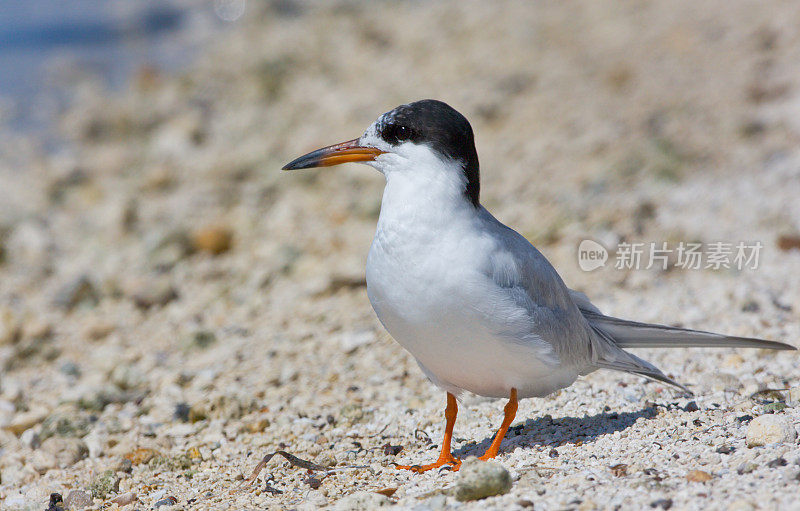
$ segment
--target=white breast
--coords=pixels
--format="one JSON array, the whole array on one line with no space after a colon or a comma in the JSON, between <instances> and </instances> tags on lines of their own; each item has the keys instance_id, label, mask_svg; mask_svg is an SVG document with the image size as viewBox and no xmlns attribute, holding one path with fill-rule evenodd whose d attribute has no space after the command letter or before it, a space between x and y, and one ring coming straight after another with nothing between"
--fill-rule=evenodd
<instances>
[{"instance_id":1,"label":"white breast","mask_svg":"<svg viewBox=\"0 0 800 511\"><path fill-rule=\"evenodd\" d=\"M463 390L490 397L507 397L511 387L517 388L521 397L546 395L573 382L576 376L575 371L559 369L558 359L549 348L536 340L517 304L503 294L486 272L488 258L499 240L486 230L481 214L469 202L452 193L452 186L426 179L424 184L409 175L388 175L378 227L369 253L366 273L368 296L379 319L392 336L413 355L431 380L446 390L457 393Z\"/></svg>"}]
</instances>

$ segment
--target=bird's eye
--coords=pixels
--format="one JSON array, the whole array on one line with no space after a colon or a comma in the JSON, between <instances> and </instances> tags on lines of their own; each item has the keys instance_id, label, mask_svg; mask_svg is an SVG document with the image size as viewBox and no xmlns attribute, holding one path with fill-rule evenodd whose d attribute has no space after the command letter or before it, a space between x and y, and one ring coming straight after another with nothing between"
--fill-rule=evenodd
<instances>
[{"instance_id":1,"label":"bird's eye","mask_svg":"<svg viewBox=\"0 0 800 511\"><path fill-rule=\"evenodd\" d=\"M407 127L403 125L397 125L395 131L395 135L398 140L408 140L411 134L411 130Z\"/></svg>"},{"instance_id":2,"label":"bird's eye","mask_svg":"<svg viewBox=\"0 0 800 511\"><path fill-rule=\"evenodd\" d=\"M400 124L389 124L383 131L382 135L385 140L391 144L395 144L409 140L413 137L413 130L407 126Z\"/></svg>"}]
</instances>

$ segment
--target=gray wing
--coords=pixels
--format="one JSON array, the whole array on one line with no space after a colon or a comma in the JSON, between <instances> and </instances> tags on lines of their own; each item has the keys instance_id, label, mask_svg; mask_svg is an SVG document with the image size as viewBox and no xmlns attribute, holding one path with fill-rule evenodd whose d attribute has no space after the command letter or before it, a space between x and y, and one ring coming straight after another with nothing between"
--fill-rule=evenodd
<instances>
[{"instance_id":1,"label":"gray wing","mask_svg":"<svg viewBox=\"0 0 800 511\"><path fill-rule=\"evenodd\" d=\"M666 377L658 368L636 356L625 351L603 330L592 325L576 302L574 294L566 285L547 259L521 235L499 222L486 212L487 219L497 240L497 249L490 255L488 272L496 285L501 288L519 307L525 310L528 332L548 343L559 358L561 363L572 365L579 374L587 374L599 368L604 368L633 373L670 384L689 392L686 388ZM600 312L586 300L586 310Z\"/></svg>"}]
</instances>

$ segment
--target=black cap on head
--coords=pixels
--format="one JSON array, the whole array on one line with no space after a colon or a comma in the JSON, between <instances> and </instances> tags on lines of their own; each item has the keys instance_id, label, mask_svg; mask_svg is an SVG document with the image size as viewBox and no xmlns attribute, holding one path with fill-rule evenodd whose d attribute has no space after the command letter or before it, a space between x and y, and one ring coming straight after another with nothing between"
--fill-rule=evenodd
<instances>
[{"instance_id":1,"label":"black cap on head","mask_svg":"<svg viewBox=\"0 0 800 511\"><path fill-rule=\"evenodd\" d=\"M479 204L479 163L471 126L466 118L446 103L436 100L426 99L397 107L383 116L377 127L379 136L388 143L395 145L408 141L419 144L424 144L448 158L462 162L464 174L467 182L465 192L469 200L477 208Z\"/></svg>"}]
</instances>

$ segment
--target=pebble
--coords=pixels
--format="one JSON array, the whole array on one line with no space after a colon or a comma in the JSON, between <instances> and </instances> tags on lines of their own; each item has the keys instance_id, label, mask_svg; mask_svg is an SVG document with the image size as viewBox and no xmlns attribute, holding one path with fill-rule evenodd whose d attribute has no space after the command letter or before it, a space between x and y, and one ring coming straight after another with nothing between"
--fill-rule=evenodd
<instances>
[{"instance_id":1,"label":"pebble","mask_svg":"<svg viewBox=\"0 0 800 511\"><path fill-rule=\"evenodd\" d=\"M104 339L114 332L116 325L100 320L96 319L88 321L86 326L84 328L83 335L89 339L94 341L98 341Z\"/></svg>"},{"instance_id":2,"label":"pebble","mask_svg":"<svg viewBox=\"0 0 800 511\"><path fill-rule=\"evenodd\" d=\"M354 425L364 421L371 417L372 413L366 410L360 405L357 403L349 403L340 408L340 416L347 424Z\"/></svg>"},{"instance_id":3,"label":"pebble","mask_svg":"<svg viewBox=\"0 0 800 511\"><path fill-rule=\"evenodd\" d=\"M0 427L5 427L10 424L16 414L16 406L10 401L4 399L0 401Z\"/></svg>"},{"instance_id":4,"label":"pebble","mask_svg":"<svg viewBox=\"0 0 800 511\"><path fill-rule=\"evenodd\" d=\"M779 249L783 251L788 251L794 249L800 249L800 235L792 234L781 234L777 239L776 243Z\"/></svg>"},{"instance_id":5,"label":"pebble","mask_svg":"<svg viewBox=\"0 0 800 511\"><path fill-rule=\"evenodd\" d=\"M165 233L158 233L148 240L148 244L151 247L148 252L148 259L151 265L159 269L170 268L188 256L192 254L195 250L189 234L181 229Z\"/></svg>"},{"instance_id":6,"label":"pebble","mask_svg":"<svg viewBox=\"0 0 800 511\"><path fill-rule=\"evenodd\" d=\"M800 405L800 386L790 387L789 394L789 404L795 407Z\"/></svg>"},{"instance_id":7,"label":"pebble","mask_svg":"<svg viewBox=\"0 0 800 511\"><path fill-rule=\"evenodd\" d=\"M64 501L65 508L70 511L75 510L81 510L92 505L93 505L93 499L87 492L80 490L71 490Z\"/></svg>"},{"instance_id":8,"label":"pebble","mask_svg":"<svg viewBox=\"0 0 800 511\"><path fill-rule=\"evenodd\" d=\"M0 470L0 479L4 486L9 485L12 487L22 485L33 480L38 477L38 473L28 464L14 463L5 467Z\"/></svg>"},{"instance_id":9,"label":"pebble","mask_svg":"<svg viewBox=\"0 0 800 511\"><path fill-rule=\"evenodd\" d=\"M455 489L455 498L461 502L477 500L492 496L505 494L512 488L511 474L500 464L492 461L483 461L470 457L462 463Z\"/></svg>"},{"instance_id":10,"label":"pebble","mask_svg":"<svg viewBox=\"0 0 800 511\"><path fill-rule=\"evenodd\" d=\"M734 447L726 445L722 444L724 445L722 445L716 449L716 452L720 454L726 454L724 455L730 454L736 451Z\"/></svg>"},{"instance_id":11,"label":"pebble","mask_svg":"<svg viewBox=\"0 0 800 511\"><path fill-rule=\"evenodd\" d=\"M616 477L624 477L628 475L628 468L629 468L627 464L617 464L609 467L612 474Z\"/></svg>"},{"instance_id":12,"label":"pebble","mask_svg":"<svg viewBox=\"0 0 800 511\"><path fill-rule=\"evenodd\" d=\"M174 497L172 496L168 496L162 499L161 499L154 503L153 507L156 508L164 506L172 506L176 504L178 500Z\"/></svg>"},{"instance_id":13,"label":"pebble","mask_svg":"<svg viewBox=\"0 0 800 511\"><path fill-rule=\"evenodd\" d=\"M43 410L32 410L27 412L23 412L16 414L9 424L8 424L3 428L17 435L21 434L25 431L42 422L47 416L47 412Z\"/></svg>"},{"instance_id":14,"label":"pebble","mask_svg":"<svg viewBox=\"0 0 800 511\"><path fill-rule=\"evenodd\" d=\"M53 245L53 238L52 234L43 222L34 220L24 221L17 225L9 235L4 244L7 255L11 262L18 261L22 261L39 265L45 265L52 251Z\"/></svg>"},{"instance_id":15,"label":"pebble","mask_svg":"<svg viewBox=\"0 0 800 511\"><path fill-rule=\"evenodd\" d=\"M703 483L710 480L714 477L707 472L700 470L692 470L686 474L686 479L691 482L699 482Z\"/></svg>"},{"instance_id":16,"label":"pebble","mask_svg":"<svg viewBox=\"0 0 800 511\"><path fill-rule=\"evenodd\" d=\"M89 451L87 446L82 440L75 438L52 437L42 441L41 450L52 453L56 458L58 466L62 468L69 467L82 460L88 457Z\"/></svg>"},{"instance_id":17,"label":"pebble","mask_svg":"<svg viewBox=\"0 0 800 511\"><path fill-rule=\"evenodd\" d=\"M106 436L93 431L83 439L89 450L89 458L97 458L103 456L105 453Z\"/></svg>"},{"instance_id":18,"label":"pebble","mask_svg":"<svg viewBox=\"0 0 800 511\"><path fill-rule=\"evenodd\" d=\"M758 469L758 464L750 461L742 463L738 466L736 470L739 475L747 474L752 472Z\"/></svg>"},{"instance_id":19,"label":"pebble","mask_svg":"<svg viewBox=\"0 0 800 511\"><path fill-rule=\"evenodd\" d=\"M266 418L262 418L255 421L247 423L245 427L245 430L253 434L262 432L266 430L270 425L270 421Z\"/></svg>"},{"instance_id":20,"label":"pebble","mask_svg":"<svg viewBox=\"0 0 800 511\"><path fill-rule=\"evenodd\" d=\"M739 368L743 364L745 360L741 355L737 354L730 354L723 362L721 367Z\"/></svg>"},{"instance_id":21,"label":"pebble","mask_svg":"<svg viewBox=\"0 0 800 511\"><path fill-rule=\"evenodd\" d=\"M41 444L41 440L40 436L37 431L33 428L29 428L23 432L20 436L20 442L27 447L31 449L38 449Z\"/></svg>"},{"instance_id":22,"label":"pebble","mask_svg":"<svg viewBox=\"0 0 800 511\"><path fill-rule=\"evenodd\" d=\"M111 503L117 504L117 505L122 507L135 502L138 500L136 492L128 492L123 494L111 500Z\"/></svg>"},{"instance_id":23,"label":"pebble","mask_svg":"<svg viewBox=\"0 0 800 511\"><path fill-rule=\"evenodd\" d=\"M78 306L84 304L94 306L99 302L99 294L91 280L87 276L82 275L63 285L56 292L53 300L54 304L66 310L71 310Z\"/></svg>"},{"instance_id":24,"label":"pebble","mask_svg":"<svg viewBox=\"0 0 800 511\"><path fill-rule=\"evenodd\" d=\"M362 330L364 331L352 332L345 332L340 335L339 340L339 344L343 352L350 354L360 347L368 345L376 340L376 335L371 330Z\"/></svg>"},{"instance_id":25,"label":"pebble","mask_svg":"<svg viewBox=\"0 0 800 511\"><path fill-rule=\"evenodd\" d=\"M22 495L10 495L3 500L4 506L9 509L22 509L29 501Z\"/></svg>"},{"instance_id":26,"label":"pebble","mask_svg":"<svg viewBox=\"0 0 800 511\"><path fill-rule=\"evenodd\" d=\"M447 508L447 497L444 495L435 495L418 505L413 508L414 511L439 511Z\"/></svg>"},{"instance_id":27,"label":"pebble","mask_svg":"<svg viewBox=\"0 0 800 511\"><path fill-rule=\"evenodd\" d=\"M140 284L138 288L131 293L131 298L133 302L139 309L146 310L152 307L161 307L180 297L172 283L165 279L156 279Z\"/></svg>"},{"instance_id":28,"label":"pebble","mask_svg":"<svg viewBox=\"0 0 800 511\"><path fill-rule=\"evenodd\" d=\"M255 402L251 399L231 394L226 394L207 399L202 402L193 405L189 413L189 421L193 423L205 419L220 419L231 420L238 419L255 409Z\"/></svg>"},{"instance_id":29,"label":"pebble","mask_svg":"<svg viewBox=\"0 0 800 511\"><path fill-rule=\"evenodd\" d=\"M131 473L133 464L131 459L121 457L117 458L111 466L110 469L116 472Z\"/></svg>"},{"instance_id":30,"label":"pebble","mask_svg":"<svg viewBox=\"0 0 800 511\"><path fill-rule=\"evenodd\" d=\"M743 386L739 378L735 375L728 373L716 373L711 381L711 386L714 391L729 391L738 392Z\"/></svg>"},{"instance_id":31,"label":"pebble","mask_svg":"<svg viewBox=\"0 0 800 511\"><path fill-rule=\"evenodd\" d=\"M328 468L335 466L337 464L337 460L333 454L329 452L322 452L318 454L314 460L315 464Z\"/></svg>"},{"instance_id":32,"label":"pebble","mask_svg":"<svg viewBox=\"0 0 800 511\"><path fill-rule=\"evenodd\" d=\"M63 374L69 376L78 377L81 375L81 371L80 367L75 362L69 361L64 361L59 367L59 371Z\"/></svg>"},{"instance_id":33,"label":"pebble","mask_svg":"<svg viewBox=\"0 0 800 511\"><path fill-rule=\"evenodd\" d=\"M173 412L173 417L178 420L182 422L188 422L191 409L190 405L184 402L179 402L181 403L176 404Z\"/></svg>"},{"instance_id":34,"label":"pebble","mask_svg":"<svg viewBox=\"0 0 800 511\"><path fill-rule=\"evenodd\" d=\"M319 490L312 490L308 492L305 498L305 502L309 504L315 508L320 508L328 505L328 500L324 494Z\"/></svg>"},{"instance_id":35,"label":"pebble","mask_svg":"<svg viewBox=\"0 0 800 511\"><path fill-rule=\"evenodd\" d=\"M7 344L14 344L20 339L22 330L13 312L7 308L2 308L0 311L0 346Z\"/></svg>"},{"instance_id":36,"label":"pebble","mask_svg":"<svg viewBox=\"0 0 800 511\"><path fill-rule=\"evenodd\" d=\"M651 508L660 508L658 509L668 510L672 508L673 502L671 499L658 499L658 500L651 502L650 505Z\"/></svg>"},{"instance_id":37,"label":"pebble","mask_svg":"<svg viewBox=\"0 0 800 511\"><path fill-rule=\"evenodd\" d=\"M34 317L24 322L22 329L22 337L31 340L42 340L50 338L53 334L53 327L51 323L39 317Z\"/></svg>"},{"instance_id":38,"label":"pebble","mask_svg":"<svg viewBox=\"0 0 800 511\"><path fill-rule=\"evenodd\" d=\"M63 499L61 494L57 493L51 493L50 496L48 506L46 511L64 511L64 504Z\"/></svg>"},{"instance_id":39,"label":"pebble","mask_svg":"<svg viewBox=\"0 0 800 511\"><path fill-rule=\"evenodd\" d=\"M394 503L386 496L371 492L361 491L349 495L337 501L334 507L337 511L369 511L376 508L390 506Z\"/></svg>"},{"instance_id":40,"label":"pebble","mask_svg":"<svg viewBox=\"0 0 800 511\"><path fill-rule=\"evenodd\" d=\"M34 451L30 457L29 462L32 467L37 473L42 474L46 473L49 470L56 468L58 463L56 457L53 453L39 449Z\"/></svg>"},{"instance_id":41,"label":"pebble","mask_svg":"<svg viewBox=\"0 0 800 511\"><path fill-rule=\"evenodd\" d=\"M752 504L752 503L746 500L740 500L742 499L734 501L727 506L727 511L751 511L757 508Z\"/></svg>"},{"instance_id":42,"label":"pebble","mask_svg":"<svg viewBox=\"0 0 800 511\"><path fill-rule=\"evenodd\" d=\"M117 493L119 490L120 477L112 470L106 470L93 479L89 487L93 498L102 499L106 499L111 494Z\"/></svg>"},{"instance_id":43,"label":"pebble","mask_svg":"<svg viewBox=\"0 0 800 511\"><path fill-rule=\"evenodd\" d=\"M49 415L42 423L39 435L42 441L55 436L68 437L84 437L89 433L91 426L89 419L86 415L69 410L62 410Z\"/></svg>"},{"instance_id":44,"label":"pebble","mask_svg":"<svg viewBox=\"0 0 800 511\"><path fill-rule=\"evenodd\" d=\"M216 335L213 331L207 330L200 330L195 332L192 336L192 345L201 349L207 348L216 343L217 339Z\"/></svg>"},{"instance_id":45,"label":"pebble","mask_svg":"<svg viewBox=\"0 0 800 511\"><path fill-rule=\"evenodd\" d=\"M790 442L795 440L797 435L796 431L790 422L782 415L770 414L758 416L749 423L746 435L746 442L748 447L762 446L774 443Z\"/></svg>"},{"instance_id":46,"label":"pebble","mask_svg":"<svg viewBox=\"0 0 800 511\"><path fill-rule=\"evenodd\" d=\"M125 458L131 461L132 465L145 464L149 462L159 454L156 450L148 448L139 448L125 455Z\"/></svg>"},{"instance_id":47,"label":"pebble","mask_svg":"<svg viewBox=\"0 0 800 511\"><path fill-rule=\"evenodd\" d=\"M220 255L230 250L233 243L233 233L231 229L225 226L207 226L192 233L191 240L193 248L198 251L209 253L213 255Z\"/></svg>"},{"instance_id":48,"label":"pebble","mask_svg":"<svg viewBox=\"0 0 800 511\"><path fill-rule=\"evenodd\" d=\"M787 408L787 404L783 402L774 402L772 403L767 403L762 406L764 413L774 413L779 412Z\"/></svg>"},{"instance_id":49,"label":"pebble","mask_svg":"<svg viewBox=\"0 0 800 511\"><path fill-rule=\"evenodd\" d=\"M110 381L122 390L130 390L138 388L144 385L147 379L144 373L138 369L135 365L127 364L123 363L116 366L112 371L110 375Z\"/></svg>"}]
</instances>

